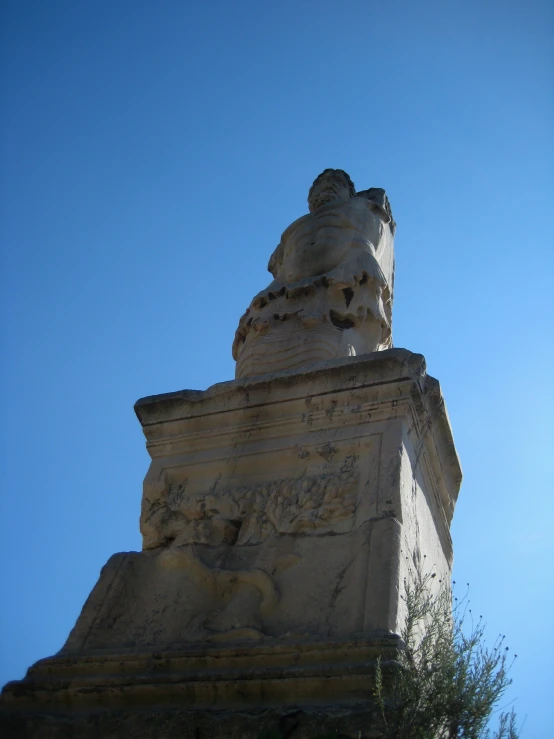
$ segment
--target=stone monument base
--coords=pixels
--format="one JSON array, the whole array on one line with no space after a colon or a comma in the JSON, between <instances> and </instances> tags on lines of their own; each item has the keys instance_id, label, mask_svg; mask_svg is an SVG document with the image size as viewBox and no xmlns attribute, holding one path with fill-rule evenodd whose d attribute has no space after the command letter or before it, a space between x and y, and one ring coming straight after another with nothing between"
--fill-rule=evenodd
<instances>
[{"instance_id":1,"label":"stone monument base","mask_svg":"<svg viewBox=\"0 0 554 739\"><path fill-rule=\"evenodd\" d=\"M6 739L88 739L109 738L118 739L168 739L172 737L199 739L316 737L340 728L340 736L365 737L370 729L376 661L379 657L384 674L395 668L397 651L401 645L396 635L382 635L369 639L347 642L322 642L295 644L239 645L157 653L94 654L89 656L55 657L42 660L32 667L24 680L10 683L4 689L0 734Z\"/></svg>"},{"instance_id":2,"label":"stone monument base","mask_svg":"<svg viewBox=\"0 0 554 739\"><path fill-rule=\"evenodd\" d=\"M426 563L443 578L449 578L452 556L449 525L462 476L439 384L426 374L424 358L404 350L393 350L322 363L299 372L288 371L222 383L203 392L185 391L142 399L136 406L152 462L145 480L141 521L144 551L116 554L107 563L63 649L56 656L37 662L23 679L3 688L1 737L80 739L186 739L305 739L327 736L372 737L372 699L378 659L385 674L395 668L405 614L401 596L404 580Z\"/></svg>"},{"instance_id":3,"label":"stone monument base","mask_svg":"<svg viewBox=\"0 0 554 739\"><path fill-rule=\"evenodd\" d=\"M62 715L40 713L24 714L13 712L0 717L0 727L2 739L381 739L383 733L375 727L375 710L367 704L344 708L345 706L272 708L239 711L168 708L153 708L66 713Z\"/></svg>"}]
</instances>

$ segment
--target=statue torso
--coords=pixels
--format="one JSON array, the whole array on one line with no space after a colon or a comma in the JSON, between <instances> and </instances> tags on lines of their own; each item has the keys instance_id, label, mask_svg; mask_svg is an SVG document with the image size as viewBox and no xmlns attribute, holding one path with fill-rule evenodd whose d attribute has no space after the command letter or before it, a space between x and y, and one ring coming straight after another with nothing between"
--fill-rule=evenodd
<instances>
[{"instance_id":1,"label":"statue torso","mask_svg":"<svg viewBox=\"0 0 554 739\"><path fill-rule=\"evenodd\" d=\"M378 259L385 224L382 219L379 208L367 199L355 197L346 202L332 203L319 209L316 213L303 216L288 227L282 236L280 244L274 255L274 265L273 274L278 281L287 284L308 277L329 272L347 259L352 249L362 249L370 256Z\"/></svg>"}]
</instances>

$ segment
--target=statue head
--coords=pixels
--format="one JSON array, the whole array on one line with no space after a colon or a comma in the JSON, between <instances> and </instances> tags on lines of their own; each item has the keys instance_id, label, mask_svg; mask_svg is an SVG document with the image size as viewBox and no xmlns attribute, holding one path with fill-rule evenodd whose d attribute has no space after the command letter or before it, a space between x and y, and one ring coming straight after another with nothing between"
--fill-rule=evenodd
<instances>
[{"instance_id":1,"label":"statue head","mask_svg":"<svg viewBox=\"0 0 554 739\"><path fill-rule=\"evenodd\" d=\"M325 169L314 181L310 189L308 196L309 212L313 213L322 206L330 202L337 201L346 201L356 194L354 184L348 174L344 171L340 169Z\"/></svg>"}]
</instances>

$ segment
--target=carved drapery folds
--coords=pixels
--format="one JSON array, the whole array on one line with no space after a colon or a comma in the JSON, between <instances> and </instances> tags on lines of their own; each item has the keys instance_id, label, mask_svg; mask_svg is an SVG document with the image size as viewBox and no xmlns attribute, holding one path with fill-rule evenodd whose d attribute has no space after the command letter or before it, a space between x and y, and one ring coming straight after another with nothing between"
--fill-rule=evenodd
<instances>
[{"instance_id":1,"label":"carved drapery folds","mask_svg":"<svg viewBox=\"0 0 554 739\"><path fill-rule=\"evenodd\" d=\"M343 170L326 170L314 181L308 199L310 213L297 220L286 229L267 266L275 279L255 297L239 323L233 346L237 378L290 369L300 369L318 361L379 351L392 347L391 329L394 273L394 255L393 246L395 225L384 189L373 188L357 193L348 175Z\"/></svg>"}]
</instances>

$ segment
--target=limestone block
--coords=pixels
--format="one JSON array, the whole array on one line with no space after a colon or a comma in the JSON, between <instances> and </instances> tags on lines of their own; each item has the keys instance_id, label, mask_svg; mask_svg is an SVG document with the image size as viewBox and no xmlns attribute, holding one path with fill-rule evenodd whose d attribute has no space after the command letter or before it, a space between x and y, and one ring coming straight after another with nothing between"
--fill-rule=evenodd
<instances>
[{"instance_id":1,"label":"limestone block","mask_svg":"<svg viewBox=\"0 0 554 739\"><path fill-rule=\"evenodd\" d=\"M357 193L349 176L342 170L327 169L314 181L308 199L310 213L299 218L286 229L269 261L268 269L275 279L255 297L239 323L233 346L237 378L283 370L304 368L315 362L362 354L392 347L391 331L394 273L394 222L384 189L374 188Z\"/></svg>"}]
</instances>

